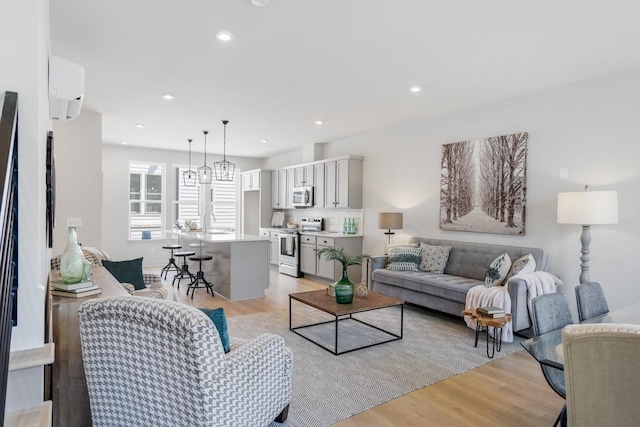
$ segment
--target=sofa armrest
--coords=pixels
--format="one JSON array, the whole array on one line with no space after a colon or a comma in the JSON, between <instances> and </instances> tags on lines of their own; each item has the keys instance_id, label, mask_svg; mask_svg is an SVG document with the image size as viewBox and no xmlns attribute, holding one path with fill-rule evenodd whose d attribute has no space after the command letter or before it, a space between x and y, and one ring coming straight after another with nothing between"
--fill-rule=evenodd
<instances>
[{"instance_id":1,"label":"sofa armrest","mask_svg":"<svg viewBox=\"0 0 640 427\"><path fill-rule=\"evenodd\" d=\"M526 282L522 279L517 277L513 277L507 283L509 295L510 296L512 309L511 310L513 315L512 320L512 324L514 332L529 328L532 326L528 308L528 299Z\"/></svg>"},{"instance_id":2,"label":"sofa armrest","mask_svg":"<svg viewBox=\"0 0 640 427\"><path fill-rule=\"evenodd\" d=\"M373 256L368 260L367 265L367 277L368 281L367 286L370 289L372 289L373 284L369 281L372 279L372 274L374 270L378 269L385 268L388 261L388 256Z\"/></svg>"}]
</instances>

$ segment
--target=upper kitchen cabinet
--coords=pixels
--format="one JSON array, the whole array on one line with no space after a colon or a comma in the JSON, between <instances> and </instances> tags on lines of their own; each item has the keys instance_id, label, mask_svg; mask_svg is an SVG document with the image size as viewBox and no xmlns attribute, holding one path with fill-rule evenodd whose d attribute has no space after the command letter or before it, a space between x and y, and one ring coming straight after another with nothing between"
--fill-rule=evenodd
<instances>
[{"instance_id":1,"label":"upper kitchen cabinet","mask_svg":"<svg viewBox=\"0 0 640 427\"><path fill-rule=\"evenodd\" d=\"M287 192L287 170L278 170L272 172L272 187L271 204L272 208L277 209L282 209L287 208L287 201L290 197Z\"/></svg>"},{"instance_id":2,"label":"upper kitchen cabinet","mask_svg":"<svg viewBox=\"0 0 640 427\"><path fill-rule=\"evenodd\" d=\"M328 161L324 163L324 207L329 208L341 208L362 209L363 162L362 159L347 158L333 161Z\"/></svg>"},{"instance_id":3,"label":"upper kitchen cabinet","mask_svg":"<svg viewBox=\"0 0 640 427\"><path fill-rule=\"evenodd\" d=\"M241 173L242 191L256 190L260 190L261 175L262 171L258 170L252 170L254 171L249 171Z\"/></svg>"},{"instance_id":4,"label":"upper kitchen cabinet","mask_svg":"<svg viewBox=\"0 0 640 427\"><path fill-rule=\"evenodd\" d=\"M294 208L292 194L293 196L294 180L295 170L292 168L286 170L286 193L287 197L286 204L285 208Z\"/></svg>"},{"instance_id":5,"label":"upper kitchen cabinet","mask_svg":"<svg viewBox=\"0 0 640 427\"><path fill-rule=\"evenodd\" d=\"M325 208L325 189L324 185L325 177L325 171L324 162L319 164L313 164L314 182L315 182L314 189L314 207L319 208Z\"/></svg>"},{"instance_id":6,"label":"upper kitchen cabinet","mask_svg":"<svg viewBox=\"0 0 640 427\"><path fill-rule=\"evenodd\" d=\"M294 187L312 186L316 185L314 169L314 164L308 164L310 165L299 166L294 168Z\"/></svg>"}]
</instances>

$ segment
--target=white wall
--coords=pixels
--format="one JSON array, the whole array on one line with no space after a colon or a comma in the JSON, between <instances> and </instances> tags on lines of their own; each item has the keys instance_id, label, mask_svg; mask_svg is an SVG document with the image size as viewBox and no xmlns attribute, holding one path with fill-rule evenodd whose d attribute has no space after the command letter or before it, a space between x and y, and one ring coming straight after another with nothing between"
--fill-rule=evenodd
<instances>
[{"instance_id":1,"label":"white wall","mask_svg":"<svg viewBox=\"0 0 640 427\"><path fill-rule=\"evenodd\" d=\"M634 69L476 108L404 124L327 144L323 154L328 158L349 154L364 156L364 213L365 251L374 254L382 252L383 232L377 229L377 215L381 211L395 208L404 212L404 229L395 235L395 242L407 241L410 236L418 236L535 247L542 247L549 255L548 270L559 276L567 284L562 289L575 310L574 290L580 271L580 226L556 224L557 192L581 191L586 183L594 190L618 190L620 224L591 227L591 279L601 281L612 309L640 300L640 295L635 264L640 246L640 199L638 193L640 186L640 133L637 123L640 116L640 69ZM439 187L441 144L523 131L529 132L527 212L526 235L518 237L464 232L447 232L439 229ZM559 180L560 167L569 167L569 179Z\"/></svg>"},{"instance_id":2,"label":"white wall","mask_svg":"<svg viewBox=\"0 0 640 427\"><path fill-rule=\"evenodd\" d=\"M83 110L78 118L68 121L53 121L56 170L56 224L52 254L61 254L66 246L68 233L67 218L73 217L82 219L82 226L77 229L78 241L87 247L102 247L102 164L101 160L102 142L102 116L98 113Z\"/></svg>"},{"instance_id":3,"label":"white wall","mask_svg":"<svg viewBox=\"0 0 640 427\"><path fill-rule=\"evenodd\" d=\"M141 148L104 144L102 150L103 192L102 237L102 249L108 253L113 259L120 260L136 258L142 256L144 265L166 265L168 258L168 251L162 249L164 241L128 241L128 221L129 161L138 161L157 162L166 164L165 183L168 196L165 201L166 226L171 228L172 196L170 192L174 166L186 165L188 161L188 154L183 151L153 150ZM229 161L235 163L238 169L243 170L258 169L261 165L262 159L228 157ZM204 160L202 153L192 153L192 169L202 165ZM208 154L207 164L211 166L221 158Z\"/></svg>"},{"instance_id":4,"label":"white wall","mask_svg":"<svg viewBox=\"0 0 640 427\"><path fill-rule=\"evenodd\" d=\"M47 131L52 127L48 116L47 91L47 78L49 46L49 2L45 0L29 0L14 2L2 2L0 15L4 18L0 30L0 54L2 58L0 69L0 92L13 91L18 93L19 137L19 259L18 326L13 328L11 350L15 351L32 348L42 347L44 340L44 308L49 252L46 248L45 231L45 171ZM43 398L43 368L31 368L10 373L7 394L7 412L38 405Z\"/></svg>"}]
</instances>

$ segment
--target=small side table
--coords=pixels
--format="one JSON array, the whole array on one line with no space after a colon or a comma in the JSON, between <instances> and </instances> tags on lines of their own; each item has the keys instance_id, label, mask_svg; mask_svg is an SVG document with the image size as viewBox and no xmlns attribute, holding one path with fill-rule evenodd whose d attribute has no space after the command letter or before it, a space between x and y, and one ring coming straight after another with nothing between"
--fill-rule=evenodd
<instances>
[{"instance_id":1,"label":"small side table","mask_svg":"<svg viewBox=\"0 0 640 427\"><path fill-rule=\"evenodd\" d=\"M477 347L479 335L483 327L486 331L487 351L487 355L489 358L493 358L496 351L500 352L502 343L502 330L505 325L510 322L512 315L506 312L505 317L495 318L488 316L484 316L477 313L476 309L466 309L462 311L463 316L467 315L476 320L475 341L474 347ZM494 328L494 336L490 338L489 330L490 326ZM492 340L492 347L490 353L489 341Z\"/></svg>"}]
</instances>

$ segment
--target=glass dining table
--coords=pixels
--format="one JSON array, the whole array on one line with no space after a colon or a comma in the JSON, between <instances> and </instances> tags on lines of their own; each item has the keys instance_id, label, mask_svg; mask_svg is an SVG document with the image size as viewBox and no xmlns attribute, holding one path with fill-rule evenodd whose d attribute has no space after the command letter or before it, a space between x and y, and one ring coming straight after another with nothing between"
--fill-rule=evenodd
<instances>
[{"instance_id":1,"label":"glass dining table","mask_svg":"<svg viewBox=\"0 0 640 427\"><path fill-rule=\"evenodd\" d=\"M564 362L562 342L562 329L558 329L523 341L521 344L539 363L564 370ZM585 320L581 323L587 324L606 323L615 323L640 324L640 303L636 303L626 307L612 311L606 314Z\"/></svg>"}]
</instances>

